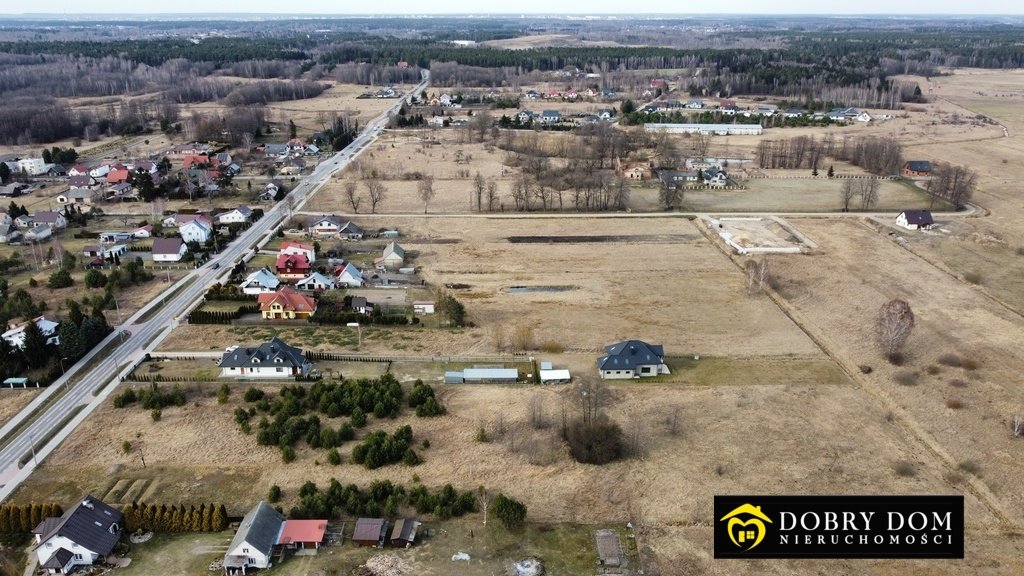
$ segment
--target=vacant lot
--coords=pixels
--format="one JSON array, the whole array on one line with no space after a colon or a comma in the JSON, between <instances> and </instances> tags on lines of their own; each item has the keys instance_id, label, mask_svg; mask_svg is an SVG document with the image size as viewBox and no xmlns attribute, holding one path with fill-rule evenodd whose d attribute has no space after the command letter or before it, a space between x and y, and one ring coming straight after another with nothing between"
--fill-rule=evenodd
<instances>
[{"instance_id":1,"label":"vacant lot","mask_svg":"<svg viewBox=\"0 0 1024 576\"><path fill-rule=\"evenodd\" d=\"M0 426L6 423L15 415L31 402L43 389L14 389L2 388L0 391Z\"/></svg>"},{"instance_id":2,"label":"vacant lot","mask_svg":"<svg viewBox=\"0 0 1024 576\"><path fill-rule=\"evenodd\" d=\"M947 454L951 472L962 462L974 461L978 477L991 493L988 504L1010 518L1019 518L1024 505L1014 454L1019 448L1010 434L1009 419L1024 410L1024 392L1016 383L1024 362L1019 340L1024 321L963 282L939 270L867 226L853 221L798 220L794 224L818 241L821 254L809 256L775 256L770 258L781 294L799 316L853 371L856 365L874 366L875 370L864 378L881 402L898 407L925 440ZM871 338L871 321L880 306L891 298L904 298L913 308L917 322L907 350L905 365L897 369L883 360ZM944 365L939 361L942 354L957 354L968 368Z\"/></svg>"},{"instance_id":3,"label":"vacant lot","mask_svg":"<svg viewBox=\"0 0 1024 576\"><path fill-rule=\"evenodd\" d=\"M817 179L753 179L744 181L747 190L705 190L687 191L684 196L684 210L702 212L833 212L842 210L841 192L843 181L821 177ZM877 203L870 207L870 211L901 211L907 209L929 208L929 201L924 192L909 183L898 181L882 180L879 187ZM849 208L856 211L863 208L856 198Z\"/></svg>"}]
</instances>

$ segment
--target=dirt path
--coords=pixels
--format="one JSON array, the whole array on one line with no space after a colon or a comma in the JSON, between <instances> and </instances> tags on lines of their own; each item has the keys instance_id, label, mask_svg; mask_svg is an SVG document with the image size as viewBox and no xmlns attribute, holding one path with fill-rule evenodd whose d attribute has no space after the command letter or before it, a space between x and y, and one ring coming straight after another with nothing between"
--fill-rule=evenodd
<instances>
[{"instance_id":1,"label":"dirt path","mask_svg":"<svg viewBox=\"0 0 1024 576\"><path fill-rule=\"evenodd\" d=\"M872 381L864 377L859 368L845 358L839 355L837 348L819 327L803 319L799 312L777 292L766 286L765 293L794 324L798 327L818 346L820 350L841 368L843 372L874 400L883 409L893 416L892 422L899 426L910 440L923 448L946 467L950 473L957 471L958 464L951 454L933 438L896 402L882 388ZM985 484L975 476L969 476L965 481L965 486L978 500L984 504L999 521L1002 529L1018 531L1023 530L1020 522L1009 514L999 500ZM709 230L701 223L696 227L738 267L742 270L743 262Z\"/></svg>"}]
</instances>

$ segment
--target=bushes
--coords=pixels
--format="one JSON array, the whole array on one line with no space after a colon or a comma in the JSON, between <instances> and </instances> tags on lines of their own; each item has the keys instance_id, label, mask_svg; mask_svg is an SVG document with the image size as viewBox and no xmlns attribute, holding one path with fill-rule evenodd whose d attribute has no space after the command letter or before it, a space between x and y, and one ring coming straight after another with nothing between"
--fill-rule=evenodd
<instances>
[{"instance_id":1,"label":"bushes","mask_svg":"<svg viewBox=\"0 0 1024 576\"><path fill-rule=\"evenodd\" d=\"M352 458L353 462L362 465L368 469L373 469L401 461L411 465L415 465L422 462L411 447L413 436L411 427L407 425L397 429L393 435L389 436L384 431L376 431L371 433L358 445L353 449Z\"/></svg>"},{"instance_id":2,"label":"bushes","mask_svg":"<svg viewBox=\"0 0 1024 576\"><path fill-rule=\"evenodd\" d=\"M894 374L894 381L904 386L915 386L918 382L918 373L902 370Z\"/></svg>"},{"instance_id":3,"label":"bushes","mask_svg":"<svg viewBox=\"0 0 1024 576\"><path fill-rule=\"evenodd\" d=\"M946 407L950 409L957 410L961 409L965 407L965 403L958 399L947 399L945 403Z\"/></svg>"},{"instance_id":4,"label":"bushes","mask_svg":"<svg viewBox=\"0 0 1024 576\"><path fill-rule=\"evenodd\" d=\"M279 501L281 497L282 492L279 486L275 484L276 485L272 485L268 493L267 501L271 503L275 503Z\"/></svg>"},{"instance_id":5,"label":"bushes","mask_svg":"<svg viewBox=\"0 0 1024 576\"><path fill-rule=\"evenodd\" d=\"M302 486L300 505L290 509L290 518L333 518L345 514L353 516L383 516L392 518L397 516L399 507L405 504L415 507L419 514L433 513L439 518L458 517L476 510L476 500L471 492L457 492L450 484L433 494L421 484L409 492L401 485L397 485L387 480L378 480L371 483L367 489L361 491L354 483L343 487L336 479L332 479L326 491L320 491L314 483L308 482Z\"/></svg>"},{"instance_id":6,"label":"bushes","mask_svg":"<svg viewBox=\"0 0 1024 576\"><path fill-rule=\"evenodd\" d=\"M898 461L893 465L893 469L896 475L902 477L914 477L916 474L916 470L912 463L905 461Z\"/></svg>"},{"instance_id":7,"label":"bushes","mask_svg":"<svg viewBox=\"0 0 1024 576\"><path fill-rule=\"evenodd\" d=\"M61 268L50 275L47 284L50 289L58 289L73 286L73 280L69 272L65 268Z\"/></svg>"},{"instance_id":8,"label":"bushes","mask_svg":"<svg viewBox=\"0 0 1024 576\"><path fill-rule=\"evenodd\" d=\"M417 379L409 396L409 406L416 409L416 415L419 417L431 417L443 415L447 413L446 409L437 401L433 388L429 385L423 383L422 380Z\"/></svg>"},{"instance_id":9,"label":"bushes","mask_svg":"<svg viewBox=\"0 0 1024 576\"><path fill-rule=\"evenodd\" d=\"M264 398L265 394L264 391L254 387L250 387L244 394L244 400L247 402L256 402Z\"/></svg>"},{"instance_id":10,"label":"bushes","mask_svg":"<svg viewBox=\"0 0 1024 576\"><path fill-rule=\"evenodd\" d=\"M157 410L170 406L183 406L187 401L185 392L177 383L170 392L165 392L160 389L158 384L154 383L149 388L137 391L133 388L126 389L115 397L113 401L115 407L121 408L140 400L142 409Z\"/></svg>"},{"instance_id":11,"label":"bushes","mask_svg":"<svg viewBox=\"0 0 1024 576\"><path fill-rule=\"evenodd\" d=\"M958 355L950 353L946 353L941 355L937 360L938 363L946 366L953 367L960 367L961 363L961 359Z\"/></svg>"},{"instance_id":12,"label":"bushes","mask_svg":"<svg viewBox=\"0 0 1024 576\"><path fill-rule=\"evenodd\" d=\"M505 496L500 492L495 498L492 504L492 508L495 515L506 529L511 529L518 528L524 523L527 512L527 507L519 501Z\"/></svg>"},{"instance_id":13,"label":"bushes","mask_svg":"<svg viewBox=\"0 0 1024 576\"><path fill-rule=\"evenodd\" d=\"M570 453L577 462L601 465L617 460L625 455L625 449L622 431L618 424L606 418L598 418L593 421L585 422L578 420L570 424L565 431L565 439L569 445Z\"/></svg>"}]
</instances>

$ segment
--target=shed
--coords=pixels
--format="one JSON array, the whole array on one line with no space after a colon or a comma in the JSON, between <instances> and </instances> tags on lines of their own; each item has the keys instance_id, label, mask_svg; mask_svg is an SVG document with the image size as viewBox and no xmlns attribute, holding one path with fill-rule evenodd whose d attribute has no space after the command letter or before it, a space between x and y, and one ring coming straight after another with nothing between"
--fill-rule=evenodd
<instances>
[{"instance_id":1,"label":"shed","mask_svg":"<svg viewBox=\"0 0 1024 576\"><path fill-rule=\"evenodd\" d=\"M403 518L396 521L389 540L390 545L396 547L411 547L414 543L418 529L422 524L414 519L405 519Z\"/></svg>"},{"instance_id":2,"label":"shed","mask_svg":"<svg viewBox=\"0 0 1024 576\"><path fill-rule=\"evenodd\" d=\"M327 520L286 520L277 543L291 548L304 549L318 549L323 540L327 527Z\"/></svg>"},{"instance_id":3,"label":"shed","mask_svg":"<svg viewBox=\"0 0 1024 576\"><path fill-rule=\"evenodd\" d=\"M501 368L468 368L463 371L463 378L466 383L513 383L519 381L519 373L517 369Z\"/></svg>"},{"instance_id":4,"label":"shed","mask_svg":"<svg viewBox=\"0 0 1024 576\"><path fill-rule=\"evenodd\" d=\"M541 384L556 383L570 383L571 377L569 370L561 369L541 369L539 372Z\"/></svg>"},{"instance_id":5,"label":"shed","mask_svg":"<svg viewBox=\"0 0 1024 576\"><path fill-rule=\"evenodd\" d=\"M386 537L387 525L386 520L377 518L359 518L356 523L351 541L362 546L382 546Z\"/></svg>"},{"instance_id":6,"label":"shed","mask_svg":"<svg viewBox=\"0 0 1024 576\"><path fill-rule=\"evenodd\" d=\"M463 371L446 371L444 375L444 384L460 384L464 383Z\"/></svg>"}]
</instances>

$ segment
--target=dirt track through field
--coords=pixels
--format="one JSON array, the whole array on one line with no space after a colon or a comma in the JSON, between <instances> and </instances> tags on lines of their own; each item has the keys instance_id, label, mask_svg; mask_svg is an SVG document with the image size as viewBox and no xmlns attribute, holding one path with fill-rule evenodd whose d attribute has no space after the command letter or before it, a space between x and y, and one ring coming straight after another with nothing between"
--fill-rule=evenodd
<instances>
[{"instance_id":1,"label":"dirt track through field","mask_svg":"<svg viewBox=\"0 0 1024 576\"><path fill-rule=\"evenodd\" d=\"M908 438L924 448L945 465L951 473L958 469L957 461L896 402L879 386L871 380L864 378L859 368L840 355L825 334L816 326L804 320L798 311L773 288L766 286L765 293L779 308L781 312L793 321L821 351L840 367L844 373L872 398L883 409L893 415L893 422L899 425ZM1020 522L1012 518L1000 501L984 483L976 477L970 476L964 484L976 498L984 504L1001 523L1004 529L1011 529L1018 532L1022 530ZM701 223L696 227L737 266L742 270L744 261L737 256Z\"/></svg>"}]
</instances>

